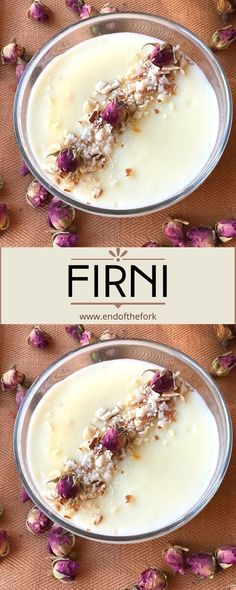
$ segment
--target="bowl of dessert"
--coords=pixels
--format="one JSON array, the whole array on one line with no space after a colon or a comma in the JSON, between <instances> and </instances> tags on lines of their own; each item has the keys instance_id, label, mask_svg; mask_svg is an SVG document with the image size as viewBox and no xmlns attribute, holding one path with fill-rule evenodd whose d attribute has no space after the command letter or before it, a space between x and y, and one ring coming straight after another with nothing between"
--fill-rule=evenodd
<instances>
[{"instance_id":1,"label":"bowl of dessert","mask_svg":"<svg viewBox=\"0 0 236 590\"><path fill-rule=\"evenodd\" d=\"M56 361L41 374L31 387L17 415L14 436L14 447L16 466L24 486L35 504L53 521L77 535L93 540L116 543L123 543L143 541L167 534L185 524L198 514L214 496L224 477L230 460L232 445L232 426L227 406L218 388L207 372L192 359L179 351L161 344L142 340L118 340L92 344L73 351Z\"/></svg>"},{"instance_id":2,"label":"bowl of dessert","mask_svg":"<svg viewBox=\"0 0 236 590\"><path fill-rule=\"evenodd\" d=\"M33 57L27 67L16 92L14 112L14 124L16 139L23 157L32 173L52 194L77 208L93 213L112 216L131 216L149 213L174 204L197 189L216 166L226 146L232 124L232 103L230 90L224 72L210 49L190 31L175 22L153 15L129 13L118 13L96 17L71 25L48 41Z\"/></svg>"}]
</instances>

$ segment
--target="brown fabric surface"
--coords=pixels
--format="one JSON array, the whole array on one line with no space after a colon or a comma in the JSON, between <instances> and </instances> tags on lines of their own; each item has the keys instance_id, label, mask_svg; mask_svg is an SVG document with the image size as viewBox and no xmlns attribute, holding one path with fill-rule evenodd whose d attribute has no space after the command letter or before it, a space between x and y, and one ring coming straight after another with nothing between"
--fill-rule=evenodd
<instances>
[{"instance_id":1,"label":"brown fabric surface","mask_svg":"<svg viewBox=\"0 0 236 590\"><path fill-rule=\"evenodd\" d=\"M179 204L164 211L143 217L124 219L105 218L81 212L77 213L79 231L81 238L81 246L108 246L114 245L140 246L149 238L161 239L161 228L163 220L169 215L190 219L192 224L205 223L214 223L217 217L236 215L235 201L236 177L233 173L232 162L235 157L236 123L225 153L216 169L203 185L193 194ZM15 143L12 126L12 108L16 84L14 66L5 65L1 72L0 81L1 125L1 140L0 173L5 177L6 185L1 193L0 198L8 203L11 211L11 228L0 237L0 244L10 246L43 246L50 245L50 234L47 224L47 215L45 210L36 211L26 204L24 195L30 177L21 178L20 173L20 164L21 158ZM51 8L54 14L48 23L33 23L26 18L26 11L30 3L28 0L18 0L11 4L8 0L0 0L1 45L7 44L14 34L20 43L32 54L53 34L77 19L65 6L64 0L46 0ZM146 11L166 16L183 24L199 35L204 41L209 42L212 32L218 28L220 20L213 6L213 0L186 0L180 3L176 0L125 0L119 0L116 4L120 10ZM235 54L235 46L218 56L228 76L234 97L236 97ZM94 0L97 7L103 4L102 0Z\"/></svg>"},{"instance_id":2,"label":"brown fabric surface","mask_svg":"<svg viewBox=\"0 0 236 590\"><path fill-rule=\"evenodd\" d=\"M169 542L190 547L193 551L207 550L211 551L220 543L236 543L236 502L235 498L236 478L235 463L236 455L234 451L229 470L218 492L208 506L191 522L175 533L164 538L135 545L118 546L77 539L77 545L81 569L77 580L72 587L90 590L124 590L132 585L141 570L151 564L162 565L161 552ZM1 458L0 481L0 498L5 506L5 513L1 519L0 526L6 527L10 534L11 550L9 556L1 560L0 590L35 590L59 588L61 584L52 578L50 560L47 556L46 543L46 535L35 537L25 529L25 517L30 503L23 505L19 502L20 485L14 463L12 449L12 436L15 414L14 393L3 393L1 397L1 429L0 438ZM7 370L14 361L31 381L55 359L75 347L73 340L66 334L64 326L47 326L47 330L52 336L52 345L46 351L36 351L29 348L26 341L30 326L0 326L0 333L2 346L1 371ZM120 337L144 337L170 344L189 354L207 368L213 357L219 353L220 349L215 337L212 326L133 326L125 328L118 327L117 332ZM213 581L200 581L189 574L185 578L179 577L172 578L169 586L170 590L189 590L193 588L219 590L226 590L236 579L236 567L216 575ZM219 385L228 403L236 427L235 376L232 374L220 381ZM94 327L94 332L98 335L102 333L103 327Z\"/></svg>"}]
</instances>

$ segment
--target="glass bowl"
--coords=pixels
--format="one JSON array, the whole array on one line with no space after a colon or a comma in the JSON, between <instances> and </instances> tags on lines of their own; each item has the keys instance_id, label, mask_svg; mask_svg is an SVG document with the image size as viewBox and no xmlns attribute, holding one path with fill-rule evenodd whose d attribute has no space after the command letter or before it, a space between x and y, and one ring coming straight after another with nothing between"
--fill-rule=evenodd
<instances>
[{"instance_id":1,"label":"glass bowl","mask_svg":"<svg viewBox=\"0 0 236 590\"><path fill-rule=\"evenodd\" d=\"M230 459L232 447L232 428L230 416L225 402L218 388L207 372L192 359L174 348L162 344L141 340L125 340L105 341L83 347L67 354L49 366L38 378L30 388L17 415L14 433L14 450L17 469L23 484L32 499L50 519L77 535L98 541L117 543L130 543L147 540L167 534L181 527L193 518L204 508L214 495L219 487L225 475ZM110 360L112 352L112 358L120 359L127 358L141 360L171 369L173 371L179 370L185 380L189 383L201 394L214 416L217 424L220 444L218 462L211 480L206 490L192 508L175 521L165 527L134 535L118 536L101 534L80 529L51 509L39 493L32 479L27 461L26 447L29 424L32 415L41 398L48 390L53 385L79 369L103 360Z\"/></svg>"},{"instance_id":2,"label":"glass bowl","mask_svg":"<svg viewBox=\"0 0 236 590\"><path fill-rule=\"evenodd\" d=\"M203 42L190 31L182 26L169 20L153 15L137 13L120 13L109 15L104 15L85 20L70 26L58 33L39 49L32 58L18 86L15 99L14 112L14 125L16 140L21 151L22 155L34 177L47 188L50 193L76 208L92 213L110 216L131 216L142 215L168 207L181 200L199 187L213 170L218 162L225 148L229 137L232 121L232 100L230 90L224 73L213 53ZM172 44L180 44L184 52L194 61L198 64L215 90L219 109L219 128L214 148L207 161L196 177L178 193L172 195L160 203L135 208L115 209L80 203L76 198L55 186L45 174L39 169L28 140L26 125L27 106L32 87L43 69L52 59L77 44L95 36L108 33L112 25L115 32L132 32L148 35Z\"/></svg>"}]
</instances>

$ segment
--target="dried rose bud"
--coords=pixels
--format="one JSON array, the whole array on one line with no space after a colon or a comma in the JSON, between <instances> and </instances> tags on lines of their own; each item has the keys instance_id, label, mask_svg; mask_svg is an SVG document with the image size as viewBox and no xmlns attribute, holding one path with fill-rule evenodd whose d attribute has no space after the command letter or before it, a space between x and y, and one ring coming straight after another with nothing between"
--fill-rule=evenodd
<instances>
[{"instance_id":1,"label":"dried rose bud","mask_svg":"<svg viewBox=\"0 0 236 590\"><path fill-rule=\"evenodd\" d=\"M64 499L73 499L77 496L79 491L79 487L74 476L71 474L67 475L63 475L59 480L57 484L56 489L58 496L59 496Z\"/></svg>"},{"instance_id":2,"label":"dried rose bud","mask_svg":"<svg viewBox=\"0 0 236 590\"><path fill-rule=\"evenodd\" d=\"M21 165L21 175L24 176L25 176L30 173L30 171L27 165L24 160L22 160Z\"/></svg>"},{"instance_id":3,"label":"dried rose bud","mask_svg":"<svg viewBox=\"0 0 236 590\"><path fill-rule=\"evenodd\" d=\"M190 247L214 247L216 242L216 234L214 230L212 228L208 227L198 227L196 228L191 228L186 230L186 235L187 241L186 245Z\"/></svg>"},{"instance_id":4,"label":"dried rose bud","mask_svg":"<svg viewBox=\"0 0 236 590\"><path fill-rule=\"evenodd\" d=\"M96 10L92 5L88 4L84 4L84 5L81 10L80 15L80 20L84 20L88 18L90 18L97 15L97 11Z\"/></svg>"},{"instance_id":5,"label":"dried rose bud","mask_svg":"<svg viewBox=\"0 0 236 590\"><path fill-rule=\"evenodd\" d=\"M203 578L212 579L214 575L216 568L216 561L214 556L210 554L206 553L201 553L197 554L193 554L186 558L186 562L188 567L192 573Z\"/></svg>"},{"instance_id":6,"label":"dried rose bud","mask_svg":"<svg viewBox=\"0 0 236 590\"><path fill-rule=\"evenodd\" d=\"M53 198L48 208L48 221L50 226L58 230L67 230L72 224L75 217L75 212L74 208L69 205L65 204L64 202L57 198Z\"/></svg>"},{"instance_id":7,"label":"dried rose bud","mask_svg":"<svg viewBox=\"0 0 236 590\"><path fill-rule=\"evenodd\" d=\"M229 48L231 44L235 41L236 37L236 29L232 26L230 25L228 26L220 29L214 32L211 42L211 48L214 50L219 50L217 51L223 50Z\"/></svg>"},{"instance_id":8,"label":"dried rose bud","mask_svg":"<svg viewBox=\"0 0 236 590\"><path fill-rule=\"evenodd\" d=\"M235 0L215 0L216 7L218 14L222 17L223 21L226 21L231 13L235 11L236 7L236 3Z\"/></svg>"},{"instance_id":9,"label":"dried rose bud","mask_svg":"<svg viewBox=\"0 0 236 590\"><path fill-rule=\"evenodd\" d=\"M236 337L236 325L224 325L219 324L214 326L214 329L217 337L219 341L223 348L227 348L227 345L228 347L230 341L235 339Z\"/></svg>"},{"instance_id":10,"label":"dried rose bud","mask_svg":"<svg viewBox=\"0 0 236 590\"><path fill-rule=\"evenodd\" d=\"M45 205L49 200L50 196L49 192L35 179L29 184L29 185L26 192L26 200L28 204L35 208L41 207Z\"/></svg>"},{"instance_id":11,"label":"dried rose bud","mask_svg":"<svg viewBox=\"0 0 236 590\"><path fill-rule=\"evenodd\" d=\"M185 552L189 550L188 549L177 546L172 546L168 548L163 552L163 557L164 561L174 573L177 573L183 576L184 575L186 574L186 561Z\"/></svg>"},{"instance_id":12,"label":"dried rose bud","mask_svg":"<svg viewBox=\"0 0 236 590\"><path fill-rule=\"evenodd\" d=\"M84 5L84 0L65 0L65 3L68 8L73 12L76 14L80 15L81 10Z\"/></svg>"},{"instance_id":13,"label":"dried rose bud","mask_svg":"<svg viewBox=\"0 0 236 590\"><path fill-rule=\"evenodd\" d=\"M160 393L166 392L174 387L173 373L169 370L159 371L158 370L154 372L154 375L151 380L151 387L155 392Z\"/></svg>"},{"instance_id":14,"label":"dried rose bud","mask_svg":"<svg viewBox=\"0 0 236 590\"><path fill-rule=\"evenodd\" d=\"M37 349L42 349L46 348L49 344L50 340L50 336L43 330L38 326L34 326L34 327L30 333L27 340L28 344Z\"/></svg>"},{"instance_id":15,"label":"dried rose bud","mask_svg":"<svg viewBox=\"0 0 236 590\"><path fill-rule=\"evenodd\" d=\"M53 247L78 247L79 245L79 238L78 234L76 234L69 232L57 232L52 236L52 241Z\"/></svg>"},{"instance_id":16,"label":"dried rose bud","mask_svg":"<svg viewBox=\"0 0 236 590\"><path fill-rule=\"evenodd\" d=\"M211 375L219 377L222 377L228 375L235 366L236 368L236 355L235 355L231 352L225 354L217 356L213 361L210 370Z\"/></svg>"},{"instance_id":17,"label":"dried rose bud","mask_svg":"<svg viewBox=\"0 0 236 590\"><path fill-rule=\"evenodd\" d=\"M185 247L186 243L186 238L185 234L186 230L185 226L188 225L188 222L176 219L170 219L164 224L163 229L163 233L164 235L173 246L178 247Z\"/></svg>"},{"instance_id":18,"label":"dried rose bud","mask_svg":"<svg viewBox=\"0 0 236 590\"><path fill-rule=\"evenodd\" d=\"M16 63L18 58L23 56L25 49L19 45L18 44L15 38L13 38L9 44L2 48L1 53L1 60L2 64L9 63L9 62L14 63Z\"/></svg>"},{"instance_id":19,"label":"dried rose bud","mask_svg":"<svg viewBox=\"0 0 236 590\"><path fill-rule=\"evenodd\" d=\"M108 329L104 331L99 338L100 341L108 341L113 340L117 338L117 335L112 334L109 329Z\"/></svg>"},{"instance_id":20,"label":"dried rose bud","mask_svg":"<svg viewBox=\"0 0 236 590\"><path fill-rule=\"evenodd\" d=\"M215 555L217 561L219 565L222 569L226 569L232 566L232 565L236 565L236 546L232 545L222 545L216 550Z\"/></svg>"},{"instance_id":21,"label":"dried rose bud","mask_svg":"<svg viewBox=\"0 0 236 590\"><path fill-rule=\"evenodd\" d=\"M99 14L110 14L118 12L118 9L115 7L110 6L109 2L108 4L106 4L100 9Z\"/></svg>"},{"instance_id":22,"label":"dried rose bud","mask_svg":"<svg viewBox=\"0 0 236 590\"><path fill-rule=\"evenodd\" d=\"M18 411L23 401L28 390L25 386L21 384L17 384L15 400L17 409Z\"/></svg>"},{"instance_id":23,"label":"dried rose bud","mask_svg":"<svg viewBox=\"0 0 236 590\"><path fill-rule=\"evenodd\" d=\"M64 557L70 554L75 544L75 537L71 532L67 531L57 524L53 525L48 534L48 547L49 553L57 557Z\"/></svg>"},{"instance_id":24,"label":"dried rose bud","mask_svg":"<svg viewBox=\"0 0 236 590\"><path fill-rule=\"evenodd\" d=\"M146 242L145 242L142 247L147 247L151 248L155 247L159 247L159 244L157 242L150 240Z\"/></svg>"},{"instance_id":25,"label":"dried rose bud","mask_svg":"<svg viewBox=\"0 0 236 590\"><path fill-rule=\"evenodd\" d=\"M16 78L16 79L18 83L23 74L27 66L27 62L21 58L18 58L17 64L16 67L16 72L15 70Z\"/></svg>"},{"instance_id":26,"label":"dried rose bud","mask_svg":"<svg viewBox=\"0 0 236 590\"><path fill-rule=\"evenodd\" d=\"M45 532L49 527L51 523L51 522L45 514L35 505L29 511L27 515L26 522L26 526L28 530L34 534L40 534Z\"/></svg>"},{"instance_id":27,"label":"dried rose bud","mask_svg":"<svg viewBox=\"0 0 236 590\"><path fill-rule=\"evenodd\" d=\"M6 203L2 202L0 202L0 231L3 231L8 229L10 221L8 208Z\"/></svg>"},{"instance_id":28,"label":"dried rose bud","mask_svg":"<svg viewBox=\"0 0 236 590\"><path fill-rule=\"evenodd\" d=\"M169 65L173 60L173 46L167 43L163 43L162 45L158 44L156 44L151 54L150 58L152 63L156 66L161 67Z\"/></svg>"},{"instance_id":29,"label":"dried rose bud","mask_svg":"<svg viewBox=\"0 0 236 590\"><path fill-rule=\"evenodd\" d=\"M112 101L107 104L104 108L101 113L101 117L104 122L109 124L113 127L115 127L121 124L125 117L126 113L124 107L120 106L118 102L114 101Z\"/></svg>"},{"instance_id":30,"label":"dried rose bud","mask_svg":"<svg viewBox=\"0 0 236 590\"><path fill-rule=\"evenodd\" d=\"M93 340L93 336L91 332L85 329L81 336L80 341L80 345L83 346L90 344Z\"/></svg>"},{"instance_id":31,"label":"dried rose bud","mask_svg":"<svg viewBox=\"0 0 236 590\"><path fill-rule=\"evenodd\" d=\"M63 148L58 155L56 160L56 164L59 170L66 173L69 172L74 172L78 166L78 155L76 149L71 147L67 147L69 148Z\"/></svg>"},{"instance_id":32,"label":"dried rose bud","mask_svg":"<svg viewBox=\"0 0 236 590\"><path fill-rule=\"evenodd\" d=\"M126 434L122 432L119 432L117 429L113 428L109 428L101 439L100 441L101 445L114 454L120 451L125 447L127 440Z\"/></svg>"},{"instance_id":33,"label":"dried rose bud","mask_svg":"<svg viewBox=\"0 0 236 590\"><path fill-rule=\"evenodd\" d=\"M28 493L24 487L21 488L20 497L20 501L23 503L25 503L30 500L30 497Z\"/></svg>"},{"instance_id":34,"label":"dried rose bud","mask_svg":"<svg viewBox=\"0 0 236 590\"><path fill-rule=\"evenodd\" d=\"M81 324L79 325L67 325L65 328L66 331L68 335L69 335L76 340L80 342L81 338L82 335L85 330L84 326Z\"/></svg>"},{"instance_id":35,"label":"dried rose bud","mask_svg":"<svg viewBox=\"0 0 236 590\"><path fill-rule=\"evenodd\" d=\"M57 579L63 582L69 582L75 580L77 571L79 567L79 564L74 560L68 558L64 559L59 558L59 559L53 561L53 576Z\"/></svg>"},{"instance_id":36,"label":"dried rose bud","mask_svg":"<svg viewBox=\"0 0 236 590\"><path fill-rule=\"evenodd\" d=\"M7 555L8 555L10 549L8 535L7 531L4 529L0 529L0 557L4 557Z\"/></svg>"},{"instance_id":37,"label":"dried rose bud","mask_svg":"<svg viewBox=\"0 0 236 590\"><path fill-rule=\"evenodd\" d=\"M50 9L44 4L39 0L34 0L31 5L30 8L27 13L28 18L29 18L37 22L45 22L48 18L50 13Z\"/></svg>"},{"instance_id":38,"label":"dried rose bud","mask_svg":"<svg viewBox=\"0 0 236 590\"><path fill-rule=\"evenodd\" d=\"M226 242L232 239L236 238L236 219L222 219L217 222L215 228L218 238L223 242Z\"/></svg>"},{"instance_id":39,"label":"dried rose bud","mask_svg":"<svg viewBox=\"0 0 236 590\"><path fill-rule=\"evenodd\" d=\"M141 590L164 590L168 587L167 581L167 577L164 573L159 571L155 568L149 568L147 569L141 573L140 579L138 583L138 588Z\"/></svg>"},{"instance_id":40,"label":"dried rose bud","mask_svg":"<svg viewBox=\"0 0 236 590\"><path fill-rule=\"evenodd\" d=\"M17 388L18 384L19 384L23 383L24 379L25 376L19 371L18 370L15 364L10 368L10 369L1 376L1 387L2 391L5 391L10 390L15 391Z\"/></svg>"}]
</instances>

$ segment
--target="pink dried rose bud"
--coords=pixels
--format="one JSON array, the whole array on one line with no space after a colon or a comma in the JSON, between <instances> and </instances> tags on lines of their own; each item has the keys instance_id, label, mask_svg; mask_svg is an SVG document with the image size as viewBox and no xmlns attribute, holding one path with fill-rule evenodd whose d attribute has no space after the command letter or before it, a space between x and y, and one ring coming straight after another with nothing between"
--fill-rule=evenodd
<instances>
[{"instance_id":1,"label":"pink dried rose bud","mask_svg":"<svg viewBox=\"0 0 236 590\"><path fill-rule=\"evenodd\" d=\"M30 497L28 493L24 487L21 488L20 497L20 501L23 503L25 503L29 501L30 499Z\"/></svg>"},{"instance_id":2,"label":"pink dried rose bud","mask_svg":"<svg viewBox=\"0 0 236 590\"><path fill-rule=\"evenodd\" d=\"M48 534L48 547L49 553L57 557L64 557L69 555L74 547L75 543L75 535L67 531L57 524L53 525Z\"/></svg>"},{"instance_id":3,"label":"pink dried rose bud","mask_svg":"<svg viewBox=\"0 0 236 590\"><path fill-rule=\"evenodd\" d=\"M84 5L81 10L80 15L80 20L84 20L88 18L90 18L97 15L97 11L96 10L92 5L88 4L84 4Z\"/></svg>"},{"instance_id":4,"label":"pink dried rose bud","mask_svg":"<svg viewBox=\"0 0 236 590\"><path fill-rule=\"evenodd\" d=\"M211 47L213 50L217 50L219 51L224 50L230 47L230 46L236 39L236 30L232 25L225 27L215 31L212 37L211 43Z\"/></svg>"},{"instance_id":5,"label":"pink dried rose bud","mask_svg":"<svg viewBox=\"0 0 236 590\"><path fill-rule=\"evenodd\" d=\"M188 549L177 546L172 546L168 548L163 552L163 557L164 561L174 573L177 573L183 576L184 575L186 574L186 559L185 552L189 550Z\"/></svg>"},{"instance_id":6,"label":"pink dried rose bud","mask_svg":"<svg viewBox=\"0 0 236 590\"><path fill-rule=\"evenodd\" d=\"M56 164L59 170L66 173L71 172L75 172L78 166L79 161L78 156L76 149L72 147L67 147L69 148L63 148L58 155L56 160Z\"/></svg>"},{"instance_id":7,"label":"pink dried rose bud","mask_svg":"<svg viewBox=\"0 0 236 590\"><path fill-rule=\"evenodd\" d=\"M22 159L21 166L21 175L24 176L25 176L30 173L30 171L25 161L23 160Z\"/></svg>"},{"instance_id":8,"label":"pink dried rose bud","mask_svg":"<svg viewBox=\"0 0 236 590\"><path fill-rule=\"evenodd\" d=\"M79 567L79 564L74 560L68 558L62 559L60 558L53 561L53 576L58 580L63 582L67 582L74 581L76 577L77 571Z\"/></svg>"},{"instance_id":9,"label":"pink dried rose bud","mask_svg":"<svg viewBox=\"0 0 236 590\"><path fill-rule=\"evenodd\" d=\"M163 393L173 388L174 386L173 374L172 371L168 370L158 371L159 370L155 371L150 384L152 389L157 393Z\"/></svg>"},{"instance_id":10,"label":"pink dried rose bud","mask_svg":"<svg viewBox=\"0 0 236 590\"><path fill-rule=\"evenodd\" d=\"M0 202L0 231L4 231L8 229L10 222L9 211L6 203L2 202Z\"/></svg>"},{"instance_id":11,"label":"pink dried rose bud","mask_svg":"<svg viewBox=\"0 0 236 590\"><path fill-rule=\"evenodd\" d=\"M216 569L216 560L214 556L210 554L206 553L200 553L198 554L193 554L186 558L186 562L188 567L192 574L196 575L202 578L212 579L215 573Z\"/></svg>"},{"instance_id":12,"label":"pink dried rose bud","mask_svg":"<svg viewBox=\"0 0 236 590\"><path fill-rule=\"evenodd\" d=\"M126 115L126 111L125 108L115 101L112 101L107 104L104 108L101 113L101 117L103 121L104 122L109 124L113 127L116 127L121 124L124 119Z\"/></svg>"},{"instance_id":13,"label":"pink dried rose bud","mask_svg":"<svg viewBox=\"0 0 236 590\"><path fill-rule=\"evenodd\" d=\"M215 228L218 238L223 242L226 242L232 239L236 238L236 219L222 219L217 222Z\"/></svg>"},{"instance_id":14,"label":"pink dried rose bud","mask_svg":"<svg viewBox=\"0 0 236 590\"><path fill-rule=\"evenodd\" d=\"M113 428L109 428L101 439L100 441L101 445L114 454L122 450L125 446L127 441L127 437L125 433L123 432L119 432L117 429Z\"/></svg>"},{"instance_id":15,"label":"pink dried rose bud","mask_svg":"<svg viewBox=\"0 0 236 590\"><path fill-rule=\"evenodd\" d=\"M77 484L75 476L73 474L69 474L67 475L63 475L59 480L57 484L56 489L58 496L64 499L73 499L78 495L79 489L79 485Z\"/></svg>"},{"instance_id":16,"label":"pink dried rose bud","mask_svg":"<svg viewBox=\"0 0 236 590\"><path fill-rule=\"evenodd\" d=\"M228 347L230 341L235 339L236 337L236 325L224 325L218 324L214 326L214 328L215 332L218 339L223 348L227 348L227 345Z\"/></svg>"},{"instance_id":17,"label":"pink dried rose bud","mask_svg":"<svg viewBox=\"0 0 236 590\"><path fill-rule=\"evenodd\" d=\"M26 522L26 526L28 530L34 534L41 534L45 532L49 527L51 523L51 522L45 514L35 505L29 511L27 515Z\"/></svg>"},{"instance_id":18,"label":"pink dried rose bud","mask_svg":"<svg viewBox=\"0 0 236 590\"><path fill-rule=\"evenodd\" d=\"M34 0L31 5L27 13L28 18L29 18L37 22L45 22L48 18L50 13L50 9L43 3L39 0Z\"/></svg>"},{"instance_id":19,"label":"pink dried rose bud","mask_svg":"<svg viewBox=\"0 0 236 590\"><path fill-rule=\"evenodd\" d=\"M2 391L13 390L11 391L16 391L18 384L22 384L25 378L24 374L19 371L18 370L15 364L13 364L11 368L1 376L1 387Z\"/></svg>"},{"instance_id":20,"label":"pink dried rose bud","mask_svg":"<svg viewBox=\"0 0 236 590\"><path fill-rule=\"evenodd\" d=\"M219 565L222 569L226 569L232 566L232 565L236 565L236 546L232 545L222 545L216 550L215 555L217 561Z\"/></svg>"},{"instance_id":21,"label":"pink dried rose bud","mask_svg":"<svg viewBox=\"0 0 236 590\"><path fill-rule=\"evenodd\" d=\"M216 8L218 13L222 18L222 20L226 22L228 19L230 15L230 14L234 12L236 8L236 4L235 0L215 0Z\"/></svg>"},{"instance_id":22,"label":"pink dried rose bud","mask_svg":"<svg viewBox=\"0 0 236 590\"><path fill-rule=\"evenodd\" d=\"M16 407L18 411L26 395L28 390L25 386L21 384L17 384L15 400L16 402Z\"/></svg>"},{"instance_id":23,"label":"pink dried rose bud","mask_svg":"<svg viewBox=\"0 0 236 590\"><path fill-rule=\"evenodd\" d=\"M169 65L173 60L173 46L167 43L163 43L162 45L158 44L156 44L151 54L150 58L152 63L160 68Z\"/></svg>"},{"instance_id":24,"label":"pink dried rose bud","mask_svg":"<svg viewBox=\"0 0 236 590\"><path fill-rule=\"evenodd\" d=\"M54 197L49 205L48 210L48 220L50 227L59 230L67 230L72 224L74 220L75 216L75 212L74 208L66 204L58 198Z\"/></svg>"},{"instance_id":25,"label":"pink dried rose bud","mask_svg":"<svg viewBox=\"0 0 236 590\"><path fill-rule=\"evenodd\" d=\"M185 247L186 243L186 225L188 225L188 222L176 219L170 219L164 224L163 229L163 234L172 245L172 246L179 247Z\"/></svg>"},{"instance_id":26,"label":"pink dried rose bud","mask_svg":"<svg viewBox=\"0 0 236 590\"><path fill-rule=\"evenodd\" d=\"M16 79L18 83L23 74L27 66L27 62L21 58L18 58L17 64L16 67L16 72L15 70L16 78Z\"/></svg>"},{"instance_id":27,"label":"pink dried rose bud","mask_svg":"<svg viewBox=\"0 0 236 590\"><path fill-rule=\"evenodd\" d=\"M147 241L144 243L142 247L149 247L147 248L159 247L159 244L156 242L152 240L148 240L150 241Z\"/></svg>"},{"instance_id":28,"label":"pink dried rose bud","mask_svg":"<svg viewBox=\"0 0 236 590\"><path fill-rule=\"evenodd\" d=\"M93 342L93 336L91 332L85 329L81 336L80 341L80 345L83 346L87 345Z\"/></svg>"},{"instance_id":29,"label":"pink dried rose bud","mask_svg":"<svg viewBox=\"0 0 236 590\"><path fill-rule=\"evenodd\" d=\"M11 63L16 63L18 58L23 56L25 49L18 44L15 38L13 38L10 42L10 43L3 47L1 51L1 60L2 64Z\"/></svg>"},{"instance_id":30,"label":"pink dried rose bud","mask_svg":"<svg viewBox=\"0 0 236 590\"><path fill-rule=\"evenodd\" d=\"M84 334L85 329L83 325L81 324L79 325L67 325L65 328L66 331L68 335L69 335L76 340L80 342L83 332Z\"/></svg>"},{"instance_id":31,"label":"pink dried rose bud","mask_svg":"<svg viewBox=\"0 0 236 590\"><path fill-rule=\"evenodd\" d=\"M78 247L79 245L79 238L78 234L75 234L71 232L57 232L52 236L52 241L53 247Z\"/></svg>"},{"instance_id":32,"label":"pink dried rose bud","mask_svg":"<svg viewBox=\"0 0 236 590\"><path fill-rule=\"evenodd\" d=\"M28 204L35 208L41 207L48 203L50 196L49 192L35 179L28 185L28 187L26 193L26 200Z\"/></svg>"},{"instance_id":33,"label":"pink dried rose bud","mask_svg":"<svg viewBox=\"0 0 236 590\"><path fill-rule=\"evenodd\" d=\"M187 240L186 245L190 247L214 247L216 243L216 234L214 230L212 228L208 227L198 227L196 228L191 228L186 230L186 236Z\"/></svg>"},{"instance_id":34,"label":"pink dried rose bud","mask_svg":"<svg viewBox=\"0 0 236 590\"><path fill-rule=\"evenodd\" d=\"M4 557L7 555L8 555L10 549L9 542L8 534L6 530L4 529L0 529L0 557Z\"/></svg>"},{"instance_id":35,"label":"pink dried rose bud","mask_svg":"<svg viewBox=\"0 0 236 590\"><path fill-rule=\"evenodd\" d=\"M161 572L155 568L149 568L147 569L141 573L140 579L138 583L138 588L141 590L166 590L167 586L168 586L167 581L167 576L162 572Z\"/></svg>"},{"instance_id":36,"label":"pink dried rose bud","mask_svg":"<svg viewBox=\"0 0 236 590\"><path fill-rule=\"evenodd\" d=\"M34 326L29 335L27 340L28 344L37 349L44 349L49 345L50 341L50 336L43 330L38 326Z\"/></svg>"},{"instance_id":37,"label":"pink dried rose bud","mask_svg":"<svg viewBox=\"0 0 236 590\"><path fill-rule=\"evenodd\" d=\"M211 375L219 377L222 377L228 375L231 371L232 369L236 367L236 355L235 355L231 352L227 352L226 354L220 355L213 360L210 370Z\"/></svg>"},{"instance_id":38,"label":"pink dried rose bud","mask_svg":"<svg viewBox=\"0 0 236 590\"><path fill-rule=\"evenodd\" d=\"M80 15L81 10L84 5L84 0L65 0L65 3L68 8L73 12L78 15Z\"/></svg>"}]
</instances>

